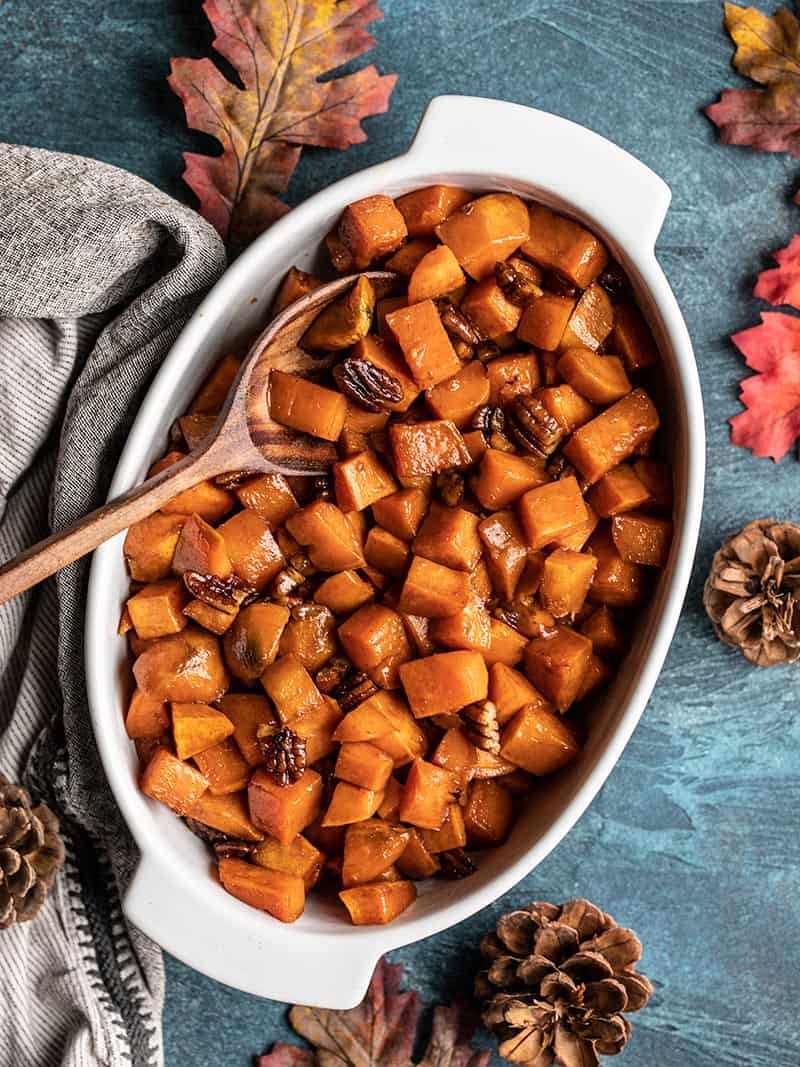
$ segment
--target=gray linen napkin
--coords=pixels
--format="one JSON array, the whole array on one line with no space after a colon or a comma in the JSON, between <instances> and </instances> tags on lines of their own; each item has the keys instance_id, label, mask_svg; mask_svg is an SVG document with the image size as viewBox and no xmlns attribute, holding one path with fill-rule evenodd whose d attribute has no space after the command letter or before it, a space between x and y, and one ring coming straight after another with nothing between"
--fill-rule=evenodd
<instances>
[{"instance_id":1,"label":"gray linen napkin","mask_svg":"<svg viewBox=\"0 0 800 1067\"><path fill-rule=\"evenodd\" d=\"M87 513L104 499L118 455L147 384L200 297L225 269L224 251L217 235L199 216L137 177L93 160L4 144L0 149L0 562ZM41 793L61 815L68 860L42 912L35 921L0 931L0 1067L156 1065L163 1061L160 1027L164 977L160 950L123 921L119 898L135 866L136 853L103 775L88 716L83 669L83 616L87 562L71 566L33 592L0 607L0 771Z\"/></svg>"}]
</instances>

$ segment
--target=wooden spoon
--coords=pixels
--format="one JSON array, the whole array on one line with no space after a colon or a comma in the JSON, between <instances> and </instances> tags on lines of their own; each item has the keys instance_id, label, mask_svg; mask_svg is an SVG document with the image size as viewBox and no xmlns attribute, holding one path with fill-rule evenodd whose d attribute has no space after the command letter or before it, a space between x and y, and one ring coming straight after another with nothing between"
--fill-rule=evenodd
<instances>
[{"instance_id":1,"label":"wooden spoon","mask_svg":"<svg viewBox=\"0 0 800 1067\"><path fill-rule=\"evenodd\" d=\"M242 470L293 475L318 475L325 472L337 458L336 445L283 427L270 418L268 398L269 374L274 369L304 375L330 366L337 357L330 354L318 359L299 348L298 342L319 311L352 287L357 276L349 276L324 285L291 304L268 325L250 349L231 388L225 404L210 434L186 457L128 493L104 505L70 527L43 540L0 568L0 604L29 588L88 553L124 529L155 512L177 494L205 480L230 471ZM379 298L390 292L398 276L388 272L366 272Z\"/></svg>"}]
</instances>

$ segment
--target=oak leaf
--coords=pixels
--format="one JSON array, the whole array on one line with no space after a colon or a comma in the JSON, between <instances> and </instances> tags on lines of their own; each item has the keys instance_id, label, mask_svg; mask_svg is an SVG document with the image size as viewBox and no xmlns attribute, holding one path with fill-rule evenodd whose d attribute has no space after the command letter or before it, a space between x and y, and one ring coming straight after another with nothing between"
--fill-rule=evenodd
<instances>
[{"instance_id":1,"label":"oak leaf","mask_svg":"<svg viewBox=\"0 0 800 1067\"><path fill-rule=\"evenodd\" d=\"M233 248L245 245L289 209L278 197L286 191L304 144L342 149L367 139L360 120L386 111L397 75L380 76L372 65L352 73L320 81L321 77L363 54L376 43L365 27L383 16L375 0L205 0L203 8L215 32L213 47L236 70L242 85L234 85L210 59L173 58L169 86L182 99L189 127L213 135L223 147L221 155L213 156L184 152L184 179L199 198L201 213Z\"/></svg>"},{"instance_id":2,"label":"oak leaf","mask_svg":"<svg viewBox=\"0 0 800 1067\"><path fill-rule=\"evenodd\" d=\"M380 960L364 1000L355 1008L343 1011L294 1006L288 1015L292 1027L313 1046L314 1052L281 1044L257 1059L257 1067L413 1067L412 1053L420 1011L419 996L413 991L401 992L402 966L389 964ZM474 1026L470 1012L460 1003L434 1009L430 1042L418 1067L487 1067L490 1053L473 1051L470 1043Z\"/></svg>"},{"instance_id":3,"label":"oak leaf","mask_svg":"<svg viewBox=\"0 0 800 1067\"><path fill-rule=\"evenodd\" d=\"M724 3L725 25L736 46L732 62L739 73L760 84L764 88L727 90L721 92L719 101L706 107L704 112L719 128L722 143L748 146L761 151L782 151L800 157L800 23L795 15L785 7L770 16L752 7L744 8L732 3Z\"/></svg>"}]
</instances>

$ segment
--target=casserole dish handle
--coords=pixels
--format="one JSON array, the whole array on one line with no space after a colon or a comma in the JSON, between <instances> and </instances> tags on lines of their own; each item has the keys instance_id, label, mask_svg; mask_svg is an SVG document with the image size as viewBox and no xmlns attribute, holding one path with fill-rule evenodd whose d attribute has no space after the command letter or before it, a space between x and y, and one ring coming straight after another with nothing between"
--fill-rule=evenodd
<instances>
[{"instance_id":1,"label":"casserole dish handle","mask_svg":"<svg viewBox=\"0 0 800 1067\"><path fill-rule=\"evenodd\" d=\"M426 110L408 154L423 164L428 173L445 172L456 183L458 170L474 174L477 166L490 179L493 169L530 181L531 194L570 214L583 214L592 227L602 230L612 246L653 249L671 200L670 188L660 177L632 155L600 135L566 119L522 105L476 97L449 95L434 98Z\"/></svg>"}]
</instances>

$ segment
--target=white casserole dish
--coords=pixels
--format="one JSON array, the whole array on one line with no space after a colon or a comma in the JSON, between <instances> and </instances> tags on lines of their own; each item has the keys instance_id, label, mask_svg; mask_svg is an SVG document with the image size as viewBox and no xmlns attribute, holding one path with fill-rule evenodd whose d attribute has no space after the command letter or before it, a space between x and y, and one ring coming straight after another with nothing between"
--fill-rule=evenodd
<instances>
[{"instance_id":1,"label":"white casserole dish","mask_svg":"<svg viewBox=\"0 0 800 1067\"><path fill-rule=\"evenodd\" d=\"M431 101L408 153L337 182L285 216L243 254L204 300L159 371L131 431L111 487L112 497L133 487L164 448L168 430L221 352L262 325L277 283L292 264L311 269L322 239L348 203L375 192L397 195L439 181L479 190L504 189L541 200L595 229L627 270L663 353L668 431L676 482L676 526L670 559L636 634L634 644L613 685L599 699L588 741L578 761L548 781L517 823L507 844L486 854L476 875L461 882L422 883L418 902L387 928L351 928L342 910L311 896L304 917L288 927L227 895L213 877L206 847L169 811L138 790L136 753L124 730L122 712L129 685L125 639L116 636L116 623L128 589L120 535L97 550L91 567L86 626L87 686L94 730L111 788L141 851L141 861L124 903L128 919L175 956L211 977L255 995L330 1008L348 1008L360 1001L380 955L451 926L499 897L533 869L565 835L595 796L622 752L650 696L674 632L690 574L701 517L705 451L702 400L691 343L677 304L653 251L671 197L667 185L639 161L600 136L562 118L514 104L479 98L444 96Z\"/></svg>"}]
</instances>

